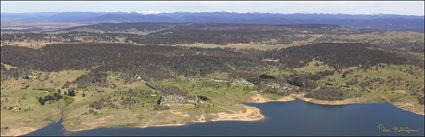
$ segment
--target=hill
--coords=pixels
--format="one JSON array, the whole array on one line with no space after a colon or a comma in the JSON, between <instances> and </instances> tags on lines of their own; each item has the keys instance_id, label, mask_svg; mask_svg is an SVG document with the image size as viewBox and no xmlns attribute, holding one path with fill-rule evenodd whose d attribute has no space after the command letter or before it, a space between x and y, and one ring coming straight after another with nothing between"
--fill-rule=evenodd
<instances>
[{"instance_id":1,"label":"hill","mask_svg":"<svg viewBox=\"0 0 425 137\"><path fill-rule=\"evenodd\" d=\"M407 30L411 31L424 32L424 16L385 15L358 15L336 14L282 14L260 13L240 13L218 12L190 13L179 12L175 13L145 14L116 12L109 13L75 12L66 12L64 13L1 13L2 17L2 24L5 22L55 22L62 23L66 22L81 23L121 22L152 22L175 23L223 23L246 24L329 24L357 28L370 28L390 30Z\"/></svg>"}]
</instances>

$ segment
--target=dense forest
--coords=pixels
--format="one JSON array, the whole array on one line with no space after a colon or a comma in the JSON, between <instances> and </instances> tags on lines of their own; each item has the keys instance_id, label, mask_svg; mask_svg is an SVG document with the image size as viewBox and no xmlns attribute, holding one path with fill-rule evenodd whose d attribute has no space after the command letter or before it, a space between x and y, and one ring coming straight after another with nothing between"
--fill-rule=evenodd
<instances>
[{"instance_id":1,"label":"dense forest","mask_svg":"<svg viewBox=\"0 0 425 137\"><path fill-rule=\"evenodd\" d=\"M90 86L111 87L110 73L119 73L119 77L128 83L140 80L147 81L151 88L169 91L158 86L158 81L167 80L179 77L209 79L213 76L221 73L220 79L236 82L240 79L246 79L245 85L253 84L256 91L265 94L272 94L282 96L293 93L306 92L306 96L326 100L339 100L361 96L359 91L408 89L411 95L417 97L418 101L423 104L423 94L418 89L424 88L416 80L421 78L423 70L417 68L424 68L424 57L416 54L424 52L423 35L416 32L395 32L367 29L356 29L333 25L314 24L306 25L268 25L246 24L225 24L209 23L203 24L181 23L104 23L92 25L68 28L53 32L30 33L20 32L12 32L2 33L1 62L1 81L13 79L31 79L34 72L59 72L75 70L87 71L87 73L61 85L60 89L75 88L84 89ZM179 46L183 44L199 44L197 43L223 45L239 43L252 44L289 44L289 47L268 50L254 49L220 48L211 48ZM358 72L367 73L375 70L405 73L414 81L407 82L405 77L362 77ZM22 43L33 43L40 42L46 45L34 48L19 45ZM42 102L62 99L57 94L50 97L37 99ZM376 84L384 84L393 83L382 87L376 87ZM269 74L270 69L277 69L277 72ZM396 69L390 65L401 66L407 66ZM305 42L297 45L292 43L300 41ZM358 88L355 92L352 87Z\"/></svg>"},{"instance_id":2,"label":"dense forest","mask_svg":"<svg viewBox=\"0 0 425 137\"><path fill-rule=\"evenodd\" d=\"M314 44L295 47L291 47L283 49L265 52L266 56L270 55L269 56L273 59L279 59L279 62L286 67L301 67L314 59L319 59L332 66L337 68L344 67L348 67L359 66L366 67L376 65L381 63L392 64L406 64L415 65L419 67L424 67L424 63L422 59L407 56L403 54L388 52L381 50L377 49L373 49L374 45L366 44L351 44L353 43L345 44L323 43L319 44Z\"/></svg>"},{"instance_id":3,"label":"dense forest","mask_svg":"<svg viewBox=\"0 0 425 137\"><path fill-rule=\"evenodd\" d=\"M152 77L156 76L176 74L197 75L203 75L218 71L231 72L236 70L241 71L268 65L278 65L282 67L289 67L294 68L303 66L314 59L322 60L325 63L336 68L341 68L357 66L367 67L382 63L389 64L408 64L423 67L424 64L422 60L411 55L394 53L372 48L367 44L316 44L286 48L284 49L264 51L258 50L253 51L249 50L194 48L174 46L135 46L123 44L59 44L49 45L39 49L35 49L13 46L3 46L1 52L2 63L8 64L20 68L24 68L42 71L55 71L81 69L92 69L95 71L116 71L130 73L143 73ZM262 59L271 59L280 60L277 64L273 62L262 61ZM148 71L161 71L156 73Z\"/></svg>"},{"instance_id":4,"label":"dense forest","mask_svg":"<svg viewBox=\"0 0 425 137\"><path fill-rule=\"evenodd\" d=\"M118 72L122 74L122 78L129 82L141 79L146 81L171 79L183 74L186 77L207 77L211 74L218 72L227 73L229 80L243 78L256 85L259 91L284 95L291 93L272 88L269 83L275 83L279 85L289 87L293 86L298 87L303 91L310 91L320 86L320 80L336 74L350 75L350 71L342 72L345 68L356 67L364 70L375 69L382 64L409 65L423 68L423 60L409 54L403 54L377 49L373 45L363 44L347 44L323 43L292 47L276 50L264 50L242 49L201 48L174 46L139 46L124 44L58 44L50 45L37 49L13 46L3 46L1 51L2 65L1 74L3 79L27 77L32 70L39 71L55 72L69 70L91 70L88 74L80 76L75 80L65 84L63 88L67 88L71 84L77 84L80 89L93 84L100 86L108 86L107 72ZM323 65L331 66L336 69L307 74L299 73L292 70L291 75L273 76L264 74L264 69L273 67L282 69L303 67L313 60L321 60ZM322 89L313 92L307 96L325 95L329 92L332 98L320 97L322 99L342 99L349 96L342 93ZM373 84L362 84L358 82L348 81L349 85L358 85L365 88L373 86ZM6 69L3 64L14 66L15 68ZM338 90L334 87L323 87L327 89ZM264 59L278 60L278 62L270 61L264 61ZM417 72L410 72L413 76Z\"/></svg>"},{"instance_id":5,"label":"dense forest","mask_svg":"<svg viewBox=\"0 0 425 137\"><path fill-rule=\"evenodd\" d=\"M424 49L424 38L423 33L413 32L390 31L369 29L356 29L342 26L321 24L291 25L269 25L247 24L228 24L206 23L202 24L190 23L103 23L92 25L73 27L55 31L49 31L37 33L25 32L9 32L1 33L2 41L2 45L18 45L22 42L49 44L68 42L66 43L113 43L126 44L149 45L165 45L188 44L196 44L200 43L207 44L217 44L222 45L239 43L252 44L280 44L297 45L308 44L331 43L362 43L373 44L379 48L391 49L401 51L407 51L423 53Z\"/></svg>"},{"instance_id":6,"label":"dense forest","mask_svg":"<svg viewBox=\"0 0 425 137\"><path fill-rule=\"evenodd\" d=\"M150 126L153 122L174 123L216 119L218 114L243 115L256 112L247 108L243 103L250 102L284 101L297 99L320 104L340 104L385 102L415 113L422 114L425 100L424 81L424 34L419 32L366 29L358 29L342 26L321 24L267 25L254 24L184 23L102 23L50 31L34 32L7 31L1 33L1 54L0 75L1 79L2 133L14 128L20 128L22 121L44 125L63 116L64 127L72 129L78 129L135 125L143 127Z\"/></svg>"}]
</instances>

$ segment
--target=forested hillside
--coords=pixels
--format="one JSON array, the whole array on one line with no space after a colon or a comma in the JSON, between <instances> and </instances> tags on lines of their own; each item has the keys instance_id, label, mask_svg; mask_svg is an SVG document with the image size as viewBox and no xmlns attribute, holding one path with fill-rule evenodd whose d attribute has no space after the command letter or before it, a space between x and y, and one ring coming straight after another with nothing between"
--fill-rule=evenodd
<instances>
[{"instance_id":1,"label":"forested hillside","mask_svg":"<svg viewBox=\"0 0 425 137\"><path fill-rule=\"evenodd\" d=\"M24 128L31 129L38 129L62 117L65 129L75 131L103 127L115 127L132 126L145 127L159 125L228 120L247 120L257 119L262 116L259 110L242 104L248 102L285 101L297 99L320 104L341 104L382 102L389 103L408 111L424 115L424 34L419 32L360 29L335 25L317 24L299 25L226 24L216 23L101 23L51 31L35 32L9 31L1 33L1 126L2 135Z\"/></svg>"}]
</instances>

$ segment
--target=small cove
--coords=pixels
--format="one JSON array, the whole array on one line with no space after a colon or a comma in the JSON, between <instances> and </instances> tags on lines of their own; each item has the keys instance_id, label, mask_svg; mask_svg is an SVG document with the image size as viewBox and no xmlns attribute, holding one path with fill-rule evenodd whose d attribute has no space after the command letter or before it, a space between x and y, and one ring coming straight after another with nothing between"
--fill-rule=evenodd
<instances>
[{"instance_id":1,"label":"small cove","mask_svg":"<svg viewBox=\"0 0 425 137\"><path fill-rule=\"evenodd\" d=\"M120 135L211 135L240 135L244 136L257 135L381 135L385 136L392 135L407 135L411 136L413 135L424 136L424 116L419 115L399 109L390 104L383 103L361 104L341 105L333 106L312 104L304 101L296 100L297 101L285 102L251 103L247 103L247 105L258 107L266 118L262 120L249 122L235 121L227 121L200 123L192 123L181 126L174 126L139 128L101 128L76 132L69 132L63 129L60 121L53 123L48 126L26 135L33 136L38 135L42 136L53 135L57 136L64 135L101 135L105 136ZM409 133L405 130L395 130L394 127L401 129L411 129L416 130ZM383 127L390 130L387 132L382 131Z\"/></svg>"}]
</instances>

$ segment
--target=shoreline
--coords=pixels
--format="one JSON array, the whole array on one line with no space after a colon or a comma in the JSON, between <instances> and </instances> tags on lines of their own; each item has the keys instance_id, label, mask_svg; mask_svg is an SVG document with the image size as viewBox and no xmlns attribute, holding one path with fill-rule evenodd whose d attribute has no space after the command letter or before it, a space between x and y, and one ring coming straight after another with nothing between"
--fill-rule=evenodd
<instances>
[{"instance_id":1,"label":"shoreline","mask_svg":"<svg viewBox=\"0 0 425 137\"><path fill-rule=\"evenodd\" d=\"M321 105L340 105L359 104L363 104L374 103L372 102L367 102L362 98L352 98L341 100L332 101L322 100L311 98L304 97L304 94L291 94L287 96L282 97L276 100L267 99L263 97L263 96L259 94L255 94L250 98L252 103L258 103L279 102L288 102L293 101L298 99L299 100L310 103ZM424 110L423 106L415 106L411 104L407 103L396 103L384 102L392 105L399 109L413 113L418 115L425 116Z\"/></svg>"},{"instance_id":2,"label":"shoreline","mask_svg":"<svg viewBox=\"0 0 425 137\"><path fill-rule=\"evenodd\" d=\"M260 109L256 107L248 106L244 105L244 107L247 109L244 111L240 111L237 113L230 113L222 112L215 114L210 114L216 116L218 116L217 117L208 121L204 121L206 122L210 122L225 121L256 121L261 120L265 118L265 116L261 114Z\"/></svg>"},{"instance_id":3,"label":"shoreline","mask_svg":"<svg viewBox=\"0 0 425 137\"><path fill-rule=\"evenodd\" d=\"M188 125L192 123L220 122L221 121L257 121L265 119L265 116L261 114L259 108L251 106L243 105L246 111L239 111L236 113L232 113L222 112L215 114L209 114L215 117L215 118L209 120L205 120L205 115L201 115L201 117L197 120L192 121L188 121L184 123L166 124L155 125L143 126L134 126L137 128L159 127L170 126L181 126ZM280 102L288 102L292 101L299 100L310 103L321 105L338 105L361 104L367 104L371 102L364 102L363 98L351 98L343 100L330 101L322 100L311 98L304 97L304 94L292 94L275 99L276 100L266 98L259 94L255 94L249 98L248 103L257 103ZM424 116L423 109L418 109L414 106L410 104L406 103L389 103L398 108L418 115ZM13 132L10 134L5 134L4 135L2 131L2 136L21 136L33 132L39 129L27 127L23 127L16 129L7 129L12 130L5 133ZM96 129L96 128L84 128L86 129L64 130L67 132L77 132L89 130ZM98 128L102 127L97 127Z\"/></svg>"},{"instance_id":4,"label":"shoreline","mask_svg":"<svg viewBox=\"0 0 425 137\"><path fill-rule=\"evenodd\" d=\"M211 122L230 121L248 121L246 122L252 121L256 121L261 120L265 118L261 113L259 108L254 107L245 105L242 106L245 108L245 111L240 111L236 113L230 113L222 112L215 114L209 114L216 117L214 118L209 120L205 120L205 115L202 119L202 115L198 120L188 121L184 123L163 124L156 125L140 126L135 126L133 127L140 128L158 127L171 126L181 126L188 125L192 123L202 123ZM68 132L77 132L95 129L97 128L85 128L86 129L65 130ZM102 127L97 127L100 128Z\"/></svg>"},{"instance_id":5,"label":"shoreline","mask_svg":"<svg viewBox=\"0 0 425 137\"><path fill-rule=\"evenodd\" d=\"M36 129L38 128L24 127L19 127L21 128L12 129L8 129L5 131L1 131L1 136L21 136L32 132L38 130L42 128L40 128Z\"/></svg>"},{"instance_id":6,"label":"shoreline","mask_svg":"<svg viewBox=\"0 0 425 137\"><path fill-rule=\"evenodd\" d=\"M251 96L248 102L251 103L260 103L277 102L287 102L294 101L299 98L297 98L298 94L292 94L285 96L279 98L275 100L271 99L268 99L264 97L260 94L256 94L252 96Z\"/></svg>"},{"instance_id":7,"label":"shoreline","mask_svg":"<svg viewBox=\"0 0 425 137\"><path fill-rule=\"evenodd\" d=\"M364 104L375 103L373 102L366 102L361 98L351 98L343 100L332 101L320 100L312 98L307 98L303 97L301 98L297 98L299 99L306 102L322 105L340 105L359 104ZM385 102L381 102L390 104L399 109L412 113L423 116L425 116L424 110L423 106L421 106L417 107L411 104L407 103L397 103ZM421 108L423 109L420 109Z\"/></svg>"},{"instance_id":8,"label":"shoreline","mask_svg":"<svg viewBox=\"0 0 425 137\"><path fill-rule=\"evenodd\" d=\"M321 105L341 105L358 104L367 104L367 102L363 102L363 99L361 98L352 98L341 100L337 100L333 101L323 100L311 98L304 97L304 95L302 94L298 96L297 95L297 99L302 100L302 101L311 103Z\"/></svg>"},{"instance_id":9,"label":"shoreline","mask_svg":"<svg viewBox=\"0 0 425 137\"><path fill-rule=\"evenodd\" d=\"M184 123L166 124L157 125L141 126L135 126L138 128L156 127L173 126L182 126L187 125L191 123L204 123L209 122L232 121L256 121L261 120L265 118L265 116L261 114L260 110L258 108L244 105L245 108L247 109L246 112L230 113L222 112L215 114L210 114L218 117L210 120L200 119L193 121L189 121ZM257 103L280 102L289 102L293 101L298 100L319 105L338 105L361 104L368 104L368 102L364 102L363 98L351 98L343 100L330 101L322 100L311 98L304 97L304 94L292 94L275 99L277 100L268 99L259 94L254 94L256 95L251 96L248 103ZM416 112L412 109L410 109L404 104L395 104L389 103L398 108L413 113L424 116L424 113ZM96 129L97 128L89 128L91 129L71 130L66 130L71 132L75 132L87 130Z\"/></svg>"},{"instance_id":10,"label":"shoreline","mask_svg":"<svg viewBox=\"0 0 425 137\"><path fill-rule=\"evenodd\" d=\"M398 108L403 110L406 111L414 113L418 115L425 116L424 107L422 106L417 107L411 104L407 103L393 103L395 104L391 104Z\"/></svg>"}]
</instances>

